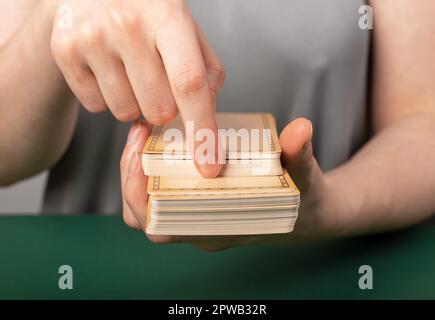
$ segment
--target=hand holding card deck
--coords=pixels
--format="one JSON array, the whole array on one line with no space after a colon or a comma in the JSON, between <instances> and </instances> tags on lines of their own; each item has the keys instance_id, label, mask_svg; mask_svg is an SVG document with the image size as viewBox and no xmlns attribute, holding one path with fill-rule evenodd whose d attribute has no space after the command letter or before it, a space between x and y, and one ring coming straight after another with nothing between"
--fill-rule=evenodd
<instances>
[{"instance_id":1,"label":"hand holding card deck","mask_svg":"<svg viewBox=\"0 0 435 320\"><path fill-rule=\"evenodd\" d=\"M225 162L221 175L214 179L205 179L198 174L185 140L186 135L180 118L167 125L153 128L152 132L146 143L142 159L145 174L149 175L148 188L149 195L146 228L147 233L153 235L182 235L189 236L275 234L292 232L298 215L300 196L299 191L289 175L282 167L280 161L281 150L274 118L269 114L216 113L220 137L224 138Z\"/></svg>"}]
</instances>

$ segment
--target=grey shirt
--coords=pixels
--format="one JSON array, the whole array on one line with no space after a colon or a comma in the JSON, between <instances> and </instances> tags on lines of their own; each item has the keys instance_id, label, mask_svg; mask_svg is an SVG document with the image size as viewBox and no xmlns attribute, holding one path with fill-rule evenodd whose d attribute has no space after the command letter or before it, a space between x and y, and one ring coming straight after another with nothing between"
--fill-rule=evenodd
<instances>
[{"instance_id":1,"label":"grey shirt","mask_svg":"<svg viewBox=\"0 0 435 320\"><path fill-rule=\"evenodd\" d=\"M312 120L315 128L314 145L315 155L321 167L326 170L336 167L348 159L368 138L368 81L370 46L370 32L359 28L359 7L366 2L361 0L190 0L193 14L203 29L226 69L227 81L218 101L218 111L270 112L277 118L279 130L296 117L303 116ZM80 113L76 131L68 151L50 173L44 200L43 212L60 214L83 213L120 214L122 205L120 193L119 162L129 125L116 122L110 114L92 115L83 110Z\"/></svg>"}]
</instances>

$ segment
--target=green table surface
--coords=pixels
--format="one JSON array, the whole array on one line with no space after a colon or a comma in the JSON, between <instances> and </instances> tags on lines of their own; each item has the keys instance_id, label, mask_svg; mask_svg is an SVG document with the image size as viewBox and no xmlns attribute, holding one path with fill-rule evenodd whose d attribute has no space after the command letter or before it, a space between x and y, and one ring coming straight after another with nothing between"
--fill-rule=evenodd
<instances>
[{"instance_id":1,"label":"green table surface","mask_svg":"<svg viewBox=\"0 0 435 320\"><path fill-rule=\"evenodd\" d=\"M435 227L419 227L385 235L343 240L304 246L256 246L234 249L217 253L206 253L187 245L158 245L150 243L142 234L128 229L119 217L78 216L74 217L0 217L0 298L63 299L125 298L142 299L272 299L339 298L352 299L435 298ZM58 270L60 265L70 265L73 269L74 290L60 290L58 286L59 277ZM361 265L371 265L374 273L374 290L360 290L358 284L360 276L358 270Z\"/></svg>"}]
</instances>

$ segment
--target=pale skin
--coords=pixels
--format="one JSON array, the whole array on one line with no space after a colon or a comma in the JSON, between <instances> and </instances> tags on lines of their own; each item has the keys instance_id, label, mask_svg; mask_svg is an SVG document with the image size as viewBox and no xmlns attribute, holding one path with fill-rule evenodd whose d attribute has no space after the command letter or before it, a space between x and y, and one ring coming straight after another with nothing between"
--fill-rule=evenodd
<instances>
[{"instance_id":1,"label":"pale skin","mask_svg":"<svg viewBox=\"0 0 435 320\"><path fill-rule=\"evenodd\" d=\"M56 9L65 1L6 0L0 4L1 23L0 74L9 76L0 78L0 156L9 160L0 162L0 183L7 185L52 166L63 153L74 129L78 100L91 112L109 110L120 121L134 120L142 114L148 123L158 124L168 121L179 111L185 120L199 121L201 125L215 130L214 113L215 98L224 82L223 68L183 1L74 1L74 8L79 14L80 26L67 31L69 37L60 37L64 31L56 27ZM422 221L435 213L435 61L432 56L435 51L435 3L431 0L371 0L375 15L371 110L372 137L356 155L335 170L322 172L313 155L311 140L315 130L307 119L296 119L283 130L280 137L283 153L283 162L303 193L300 214L294 233L288 235L231 237L198 237L148 236L153 241L159 243L187 242L209 251L256 243L293 243L340 236L347 236L402 228ZM143 174L138 156L149 132L146 122L134 122L121 161L121 171L124 205L123 218L130 227L143 231L146 214L146 195L147 178ZM204 176L216 176L220 166L197 167ZM175 50L180 37L191 45L183 51ZM146 16L137 17L138 12L147 12ZM107 89L109 82L116 94ZM131 45L119 45L121 39ZM9 6L7 13L2 6Z\"/></svg>"}]
</instances>

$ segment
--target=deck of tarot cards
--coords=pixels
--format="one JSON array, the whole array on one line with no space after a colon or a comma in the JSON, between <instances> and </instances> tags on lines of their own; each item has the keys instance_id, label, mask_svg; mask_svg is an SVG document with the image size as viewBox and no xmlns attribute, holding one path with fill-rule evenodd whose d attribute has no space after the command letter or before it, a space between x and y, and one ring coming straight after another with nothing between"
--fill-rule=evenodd
<instances>
[{"instance_id":1,"label":"deck of tarot cards","mask_svg":"<svg viewBox=\"0 0 435 320\"><path fill-rule=\"evenodd\" d=\"M149 176L148 189L149 198L147 214L146 233L153 235L243 235L288 233L293 230L298 214L300 195L299 191L288 174L282 167L280 161L281 150L279 143L274 119L270 114L254 113L217 113L216 117L221 139L224 143L224 148L226 156L224 166L220 176L214 179L205 179L198 174L185 142L185 132L180 118L167 125L154 127L145 145L142 161L145 174ZM164 133L169 131L169 136L174 137L174 132L180 132L181 139L167 140Z\"/></svg>"}]
</instances>

